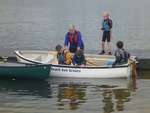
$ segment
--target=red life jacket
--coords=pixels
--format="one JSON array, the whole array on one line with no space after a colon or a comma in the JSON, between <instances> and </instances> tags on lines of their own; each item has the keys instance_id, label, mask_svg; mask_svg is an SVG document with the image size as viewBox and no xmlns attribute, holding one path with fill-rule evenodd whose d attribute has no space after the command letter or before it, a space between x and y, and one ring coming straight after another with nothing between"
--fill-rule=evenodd
<instances>
[{"instance_id":1,"label":"red life jacket","mask_svg":"<svg viewBox=\"0 0 150 113\"><path fill-rule=\"evenodd\" d=\"M68 33L70 45L75 44L77 47L78 45L78 33L79 32L75 31L75 34Z\"/></svg>"}]
</instances>

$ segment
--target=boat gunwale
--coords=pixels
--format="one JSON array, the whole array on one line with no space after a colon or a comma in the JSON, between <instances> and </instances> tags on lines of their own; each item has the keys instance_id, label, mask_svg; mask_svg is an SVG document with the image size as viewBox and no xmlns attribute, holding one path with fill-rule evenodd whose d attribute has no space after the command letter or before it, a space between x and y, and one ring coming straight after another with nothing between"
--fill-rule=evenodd
<instances>
[{"instance_id":1,"label":"boat gunwale","mask_svg":"<svg viewBox=\"0 0 150 113\"><path fill-rule=\"evenodd\" d=\"M29 62L39 64L43 64L43 63L33 60L30 59L30 61L27 57L26 59L23 55L21 55L20 51L15 51L14 54L15 52L15 56L16 54L18 58L19 57L24 60ZM18 53L18 54L17 55L17 53Z\"/></svg>"},{"instance_id":2,"label":"boat gunwale","mask_svg":"<svg viewBox=\"0 0 150 113\"><path fill-rule=\"evenodd\" d=\"M131 65L128 63L126 64L121 65L109 66L78 66L66 65L52 64L48 64L46 65L51 65L53 67L59 67L64 68L62 67L67 68L73 68L78 69L76 68L81 69L103 69L118 68L123 68L128 67ZM30 62L29 64L33 65L31 63L34 63L39 65L44 63L42 63L34 60L33 60L26 58L22 55L21 55L20 51L15 51L15 54L22 59L28 62ZM18 53L20 54L17 54Z\"/></svg>"}]
</instances>

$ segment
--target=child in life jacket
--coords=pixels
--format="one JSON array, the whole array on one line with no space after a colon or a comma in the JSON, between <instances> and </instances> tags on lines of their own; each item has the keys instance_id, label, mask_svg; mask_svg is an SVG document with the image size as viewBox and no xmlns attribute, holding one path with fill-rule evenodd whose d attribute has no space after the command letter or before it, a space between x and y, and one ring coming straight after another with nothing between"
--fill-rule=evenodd
<instances>
[{"instance_id":1,"label":"child in life jacket","mask_svg":"<svg viewBox=\"0 0 150 113\"><path fill-rule=\"evenodd\" d=\"M85 66L86 64L85 55L84 57L83 50L77 50L74 56L73 57L73 65L81 66Z\"/></svg>"},{"instance_id":2,"label":"child in life jacket","mask_svg":"<svg viewBox=\"0 0 150 113\"><path fill-rule=\"evenodd\" d=\"M57 45L56 47L57 55L58 64L69 65L71 65L72 61L72 57L71 53L67 50L62 48L62 46L61 45Z\"/></svg>"}]
</instances>

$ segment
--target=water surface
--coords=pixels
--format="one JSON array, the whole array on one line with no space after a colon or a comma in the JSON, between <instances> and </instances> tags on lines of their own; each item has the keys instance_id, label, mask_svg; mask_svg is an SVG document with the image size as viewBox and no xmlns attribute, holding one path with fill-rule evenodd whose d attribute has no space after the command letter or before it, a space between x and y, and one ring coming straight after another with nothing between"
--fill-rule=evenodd
<instances>
[{"instance_id":1,"label":"water surface","mask_svg":"<svg viewBox=\"0 0 150 113\"><path fill-rule=\"evenodd\" d=\"M64 113L68 112L73 113L81 113L79 112L90 113L92 112L97 113L111 113L115 112L117 113L121 112L130 113L135 113L140 112L146 113L150 110L149 101L150 96L149 95L150 91L149 84L150 86L149 80L139 79L136 82L136 83L129 80L121 79L111 79L113 80L107 79L70 79L54 78L44 81L37 81L33 80L29 81L23 80L0 80L0 112L7 113Z\"/></svg>"}]
</instances>

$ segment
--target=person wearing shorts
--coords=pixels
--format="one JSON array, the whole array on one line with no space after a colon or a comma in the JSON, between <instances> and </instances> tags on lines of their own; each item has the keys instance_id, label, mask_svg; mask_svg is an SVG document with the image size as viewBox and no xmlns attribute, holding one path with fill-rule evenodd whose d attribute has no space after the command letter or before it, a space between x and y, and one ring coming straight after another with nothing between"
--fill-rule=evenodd
<instances>
[{"instance_id":1,"label":"person wearing shorts","mask_svg":"<svg viewBox=\"0 0 150 113\"><path fill-rule=\"evenodd\" d=\"M111 33L113 23L109 16L109 13L108 12L104 12L103 14L103 18L104 18L102 22L102 26L101 31L103 32L102 39L102 44L101 42L102 49L100 53L101 54L105 54L106 53L105 50L105 43L107 40L108 50L108 54L111 55L112 54L111 51L111 44L110 46L111 39L111 35L112 31Z\"/></svg>"}]
</instances>

